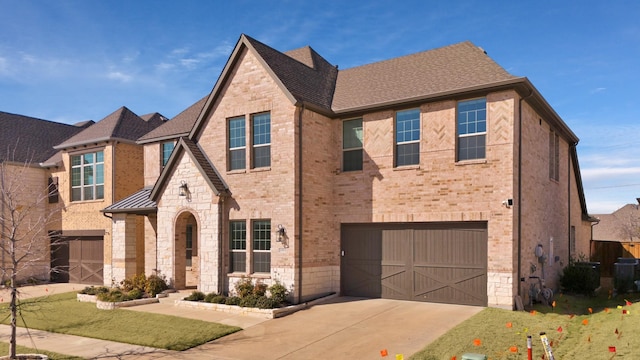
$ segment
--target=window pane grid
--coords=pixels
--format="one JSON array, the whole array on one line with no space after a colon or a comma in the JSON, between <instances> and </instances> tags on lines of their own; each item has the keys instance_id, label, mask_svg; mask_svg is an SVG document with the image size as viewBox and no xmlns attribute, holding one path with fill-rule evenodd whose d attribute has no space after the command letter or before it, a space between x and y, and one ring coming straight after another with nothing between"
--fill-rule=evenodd
<instances>
[{"instance_id":1,"label":"window pane grid","mask_svg":"<svg viewBox=\"0 0 640 360\"><path fill-rule=\"evenodd\" d=\"M242 221L232 221L230 224L230 245L231 251L230 258L231 256L230 272L246 272L246 222Z\"/></svg>"},{"instance_id":2,"label":"window pane grid","mask_svg":"<svg viewBox=\"0 0 640 360\"><path fill-rule=\"evenodd\" d=\"M253 148L252 159L254 168L267 167L271 166L270 159L270 146L271 140L270 113L265 113L252 116L253 136Z\"/></svg>"},{"instance_id":3,"label":"window pane grid","mask_svg":"<svg viewBox=\"0 0 640 360\"><path fill-rule=\"evenodd\" d=\"M162 144L161 154L162 158L162 166L166 165L173 150L175 146L174 142L170 141L172 142L166 142Z\"/></svg>"},{"instance_id":4,"label":"window pane grid","mask_svg":"<svg viewBox=\"0 0 640 360\"><path fill-rule=\"evenodd\" d=\"M104 155L101 150L100 152L71 156L71 201L78 201L100 199L104 199Z\"/></svg>"},{"instance_id":5,"label":"window pane grid","mask_svg":"<svg viewBox=\"0 0 640 360\"><path fill-rule=\"evenodd\" d=\"M343 171L355 171L362 170L363 154L363 130L362 119L354 119L354 120L343 121Z\"/></svg>"},{"instance_id":6,"label":"window pane grid","mask_svg":"<svg viewBox=\"0 0 640 360\"><path fill-rule=\"evenodd\" d=\"M271 237L271 224L269 220L253 221L253 268L254 272L266 273L270 272L270 259Z\"/></svg>"},{"instance_id":7,"label":"window pane grid","mask_svg":"<svg viewBox=\"0 0 640 360\"><path fill-rule=\"evenodd\" d=\"M486 158L486 134L487 130L486 119L486 98L478 99L460 102L458 104L457 125L458 139L457 160L459 161Z\"/></svg>"},{"instance_id":8,"label":"window pane grid","mask_svg":"<svg viewBox=\"0 0 640 360\"><path fill-rule=\"evenodd\" d=\"M420 138L420 109L409 109L411 110L399 111L396 114L395 130L396 134L395 165L400 166L415 165L419 164Z\"/></svg>"}]
</instances>

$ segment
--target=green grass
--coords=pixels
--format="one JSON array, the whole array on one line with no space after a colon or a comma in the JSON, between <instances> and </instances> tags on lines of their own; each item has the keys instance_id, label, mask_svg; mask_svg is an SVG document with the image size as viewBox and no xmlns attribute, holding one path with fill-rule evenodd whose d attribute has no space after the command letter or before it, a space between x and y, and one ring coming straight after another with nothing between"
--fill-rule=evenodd
<instances>
[{"instance_id":1,"label":"green grass","mask_svg":"<svg viewBox=\"0 0 640 360\"><path fill-rule=\"evenodd\" d=\"M16 354L42 354L47 355L49 359L54 360L81 360L84 358L61 354L53 352L30 348L18 345L16 348ZM9 355L9 343L0 342L0 354Z\"/></svg>"},{"instance_id":2,"label":"green grass","mask_svg":"<svg viewBox=\"0 0 640 360\"><path fill-rule=\"evenodd\" d=\"M215 323L164 315L118 309L114 310L99 310L94 303L77 302L75 291L51 296L22 300L22 316L29 328L64 334L68 334L164 349L181 351L194 347L240 330L241 328ZM0 318L4 324L8 324L10 320L10 313L7 305L0 306ZM17 324L24 327L24 322L20 319Z\"/></svg>"},{"instance_id":3,"label":"green grass","mask_svg":"<svg viewBox=\"0 0 640 360\"><path fill-rule=\"evenodd\" d=\"M486 354L492 360L527 359L527 336L532 335L533 359L542 359L544 352L539 334L545 331L552 344L555 359L574 359L589 360L619 358L636 358L640 352L640 305L640 294L631 294L626 296L609 299L606 295L602 297L587 297L560 295L555 297L556 307L537 305L531 311L523 312L487 308L456 327L411 357L414 360L451 360L454 356L459 360L466 353ZM616 353L610 352L609 347L615 347ZM631 301L633 305L627 305L625 299ZM629 313L623 315L623 309Z\"/></svg>"}]
</instances>

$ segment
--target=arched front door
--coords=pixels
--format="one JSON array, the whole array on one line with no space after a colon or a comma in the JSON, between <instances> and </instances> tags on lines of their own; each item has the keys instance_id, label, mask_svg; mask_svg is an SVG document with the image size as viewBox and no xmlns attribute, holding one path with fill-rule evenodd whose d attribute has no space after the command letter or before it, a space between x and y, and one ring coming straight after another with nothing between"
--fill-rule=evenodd
<instances>
[{"instance_id":1,"label":"arched front door","mask_svg":"<svg viewBox=\"0 0 640 360\"><path fill-rule=\"evenodd\" d=\"M198 232L196 219L191 212L184 212L177 218L175 226L175 251L174 255L175 263L175 287L178 289L193 288L197 288L199 281L198 241L197 236Z\"/></svg>"}]
</instances>

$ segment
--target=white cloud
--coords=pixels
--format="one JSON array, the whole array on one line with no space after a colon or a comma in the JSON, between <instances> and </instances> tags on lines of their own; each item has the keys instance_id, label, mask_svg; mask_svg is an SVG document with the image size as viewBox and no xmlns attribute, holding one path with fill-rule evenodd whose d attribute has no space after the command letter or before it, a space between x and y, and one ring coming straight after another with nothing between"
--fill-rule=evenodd
<instances>
[{"instance_id":1,"label":"white cloud","mask_svg":"<svg viewBox=\"0 0 640 360\"><path fill-rule=\"evenodd\" d=\"M200 60L194 59L190 59L186 58L188 59L180 59L179 61L182 66L190 70L195 69L196 67L200 62Z\"/></svg>"},{"instance_id":2,"label":"white cloud","mask_svg":"<svg viewBox=\"0 0 640 360\"><path fill-rule=\"evenodd\" d=\"M594 89L589 93L593 94L601 92L606 90L606 88L604 87L599 87Z\"/></svg>"},{"instance_id":3,"label":"white cloud","mask_svg":"<svg viewBox=\"0 0 640 360\"><path fill-rule=\"evenodd\" d=\"M0 75L8 75L9 73L9 67L7 59L3 57L0 57Z\"/></svg>"},{"instance_id":4,"label":"white cloud","mask_svg":"<svg viewBox=\"0 0 640 360\"><path fill-rule=\"evenodd\" d=\"M619 177L629 178L629 180L636 179L635 175L640 175L640 167L598 167L596 168L583 168L581 171L582 178L586 181L590 181Z\"/></svg>"},{"instance_id":5,"label":"white cloud","mask_svg":"<svg viewBox=\"0 0 640 360\"><path fill-rule=\"evenodd\" d=\"M163 62L156 65L155 66L157 70L163 71L170 70L176 67L174 66L176 65L164 62Z\"/></svg>"},{"instance_id":6,"label":"white cloud","mask_svg":"<svg viewBox=\"0 0 640 360\"><path fill-rule=\"evenodd\" d=\"M130 75L125 74L119 71L112 71L107 74L107 78L123 82L129 82L132 80L132 76Z\"/></svg>"}]
</instances>

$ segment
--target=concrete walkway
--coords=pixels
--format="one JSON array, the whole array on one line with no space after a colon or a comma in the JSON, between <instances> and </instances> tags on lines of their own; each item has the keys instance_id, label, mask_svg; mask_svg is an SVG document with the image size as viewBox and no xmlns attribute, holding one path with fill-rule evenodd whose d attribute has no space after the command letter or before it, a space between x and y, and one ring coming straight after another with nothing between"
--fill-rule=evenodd
<instances>
[{"instance_id":1,"label":"concrete walkway","mask_svg":"<svg viewBox=\"0 0 640 360\"><path fill-rule=\"evenodd\" d=\"M340 297L331 299L312 307L281 318L271 320L245 315L234 315L207 310L182 308L172 305L176 298L186 296L184 292L165 299L161 303L138 306L126 309L132 311L143 311L185 317L237 326L244 330L186 351L178 352L33 330L30 338L22 328L17 342L21 345L92 359L211 359L215 360L244 359L370 359L381 358L381 351L386 350L392 360L398 353L407 358L461 322L482 310L478 307L378 299L367 299ZM49 284L20 289L22 298L80 290L85 286L70 284ZM10 327L0 326L1 341L8 341ZM0 297L7 301L8 297L4 290L0 290Z\"/></svg>"}]
</instances>

